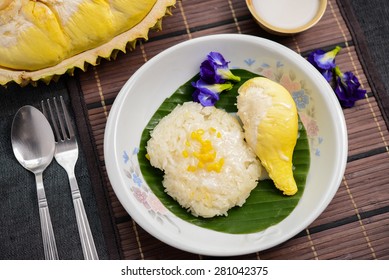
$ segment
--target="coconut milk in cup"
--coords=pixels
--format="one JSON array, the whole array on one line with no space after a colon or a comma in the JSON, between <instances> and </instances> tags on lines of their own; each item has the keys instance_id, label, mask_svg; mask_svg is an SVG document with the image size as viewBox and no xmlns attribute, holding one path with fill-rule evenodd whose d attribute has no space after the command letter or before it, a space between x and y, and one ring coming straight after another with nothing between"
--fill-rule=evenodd
<instances>
[{"instance_id":1,"label":"coconut milk in cup","mask_svg":"<svg viewBox=\"0 0 389 280\"><path fill-rule=\"evenodd\" d=\"M308 29L316 24L320 19L324 13L327 5L327 0L246 0L249 9L254 18L262 28L271 33L279 35L290 35L298 33Z\"/></svg>"}]
</instances>

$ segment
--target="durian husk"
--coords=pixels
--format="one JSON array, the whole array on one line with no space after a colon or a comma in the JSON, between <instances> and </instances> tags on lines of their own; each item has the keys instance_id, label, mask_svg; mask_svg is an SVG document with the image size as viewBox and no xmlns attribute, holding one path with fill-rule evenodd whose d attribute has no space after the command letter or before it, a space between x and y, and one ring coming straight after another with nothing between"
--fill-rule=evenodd
<instances>
[{"instance_id":1,"label":"durian husk","mask_svg":"<svg viewBox=\"0 0 389 280\"><path fill-rule=\"evenodd\" d=\"M148 40L148 35L150 30L161 30L162 26L162 19L166 16L172 15L171 10L176 3L176 0L157 0L155 4L143 20L130 29L116 36L112 39L96 47L87 50L65 59L53 66L32 71L24 70L16 70L0 67L0 85L5 86L10 82L14 82L22 86L30 84L37 85L38 81L42 81L47 84L53 80L57 80L61 75L66 74L72 75L77 67L85 72L88 65L95 66L99 64L101 59L111 60L116 58L117 53L121 51L125 53L129 50L135 50L136 44L139 40Z\"/></svg>"}]
</instances>

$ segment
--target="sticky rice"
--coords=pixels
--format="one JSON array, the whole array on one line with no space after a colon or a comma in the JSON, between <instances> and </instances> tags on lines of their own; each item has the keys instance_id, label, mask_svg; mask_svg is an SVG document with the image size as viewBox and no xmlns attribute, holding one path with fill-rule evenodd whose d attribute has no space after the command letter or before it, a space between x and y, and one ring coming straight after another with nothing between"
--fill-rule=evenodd
<instances>
[{"instance_id":1,"label":"sticky rice","mask_svg":"<svg viewBox=\"0 0 389 280\"><path fill-rule=\"evenodd\" d=\"M259 161L254 153L244 140L244 136L241 126L235 117L220 109L213 107L205 107L195 102L189 102L177 106L172 112L161 120L151 133L151 137L147 144L147 151L151 165L164 171L163 185L166 192L180 204L194 215L207 218L215 216L226 215L228 210L235 206L242 206L251 192L256 186L262 170Z\"/></svg>"}]
</instances>

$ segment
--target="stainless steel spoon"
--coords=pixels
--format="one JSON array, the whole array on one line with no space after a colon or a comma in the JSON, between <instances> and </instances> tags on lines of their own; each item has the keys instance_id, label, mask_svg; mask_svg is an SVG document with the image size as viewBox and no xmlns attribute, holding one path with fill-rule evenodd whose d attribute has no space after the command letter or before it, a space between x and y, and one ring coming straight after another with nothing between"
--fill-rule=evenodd
<instances>
[{"instance_id":1,"label":"stainless steel spoon","mask_svg":"<svg viewBox=\"0 0 389 280\"><path fill-rule=\"evenodd\" d=\"M58 259L57 249L47 202L42 177L43 172L53 159L55 148L54 136L49 123L42 113L37 109L28 105L20 108L14 117L11 132L11 139L14 155L23 167L35 174L39 207L40 218L45 258L48 259Z\"/></svg>"}]
</instances>

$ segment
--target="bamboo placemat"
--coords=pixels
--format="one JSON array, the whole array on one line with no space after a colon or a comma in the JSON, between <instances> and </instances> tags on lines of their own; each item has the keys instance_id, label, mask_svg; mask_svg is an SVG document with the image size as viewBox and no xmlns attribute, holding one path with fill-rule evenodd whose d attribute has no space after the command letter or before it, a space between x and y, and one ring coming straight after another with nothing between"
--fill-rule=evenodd
<instances>
[{"instance_id":1,"label":"bamboo placemat","mask_svg":"<svg viewBox=\"0 0 389 280\"><path fill-rule=\"evenodd\" d=\"M171 247L151 236L133 221L121 205L111 187L104 167L103 141L105 124L112 104L122 86L138 68L155 55L171 46L189 39L211 34L224 33L236 33L249 34L274 40L305 56L311 51L318 48L329 50L338 44L344 48L337 56L337 64L345 71L352 71L359 79L363 88L367 90L366 98L357 102L356 106L350 109L343 109L348 128L349 146L349 154L347 168L342 182L334 199L322 215L305 230L288 241L272 249L233 258L240 259L389 259L389 194L386 187L389 183L389 157L388 150L389 132L380 108L386 108L386 104L380 98L380 88L368 68L372 66L364 63L367 55L360 46L354 29L349 29L346 21L348 14L336 0L330 0L324 16L316 26L306 32L290 37L277 37L269 34L259 28L253 20L243 0L212 0L208 1L178 1L171 17L163 19L163 31L150 33L149 41L141 43L131 53L119 54L115 61L104 61L98 66L89 68L87 72L78 75L97 152L114 224L116 228L120 250L124 259L208 259L212 257L191 254Z\"/></svg>"}]
</instances>

